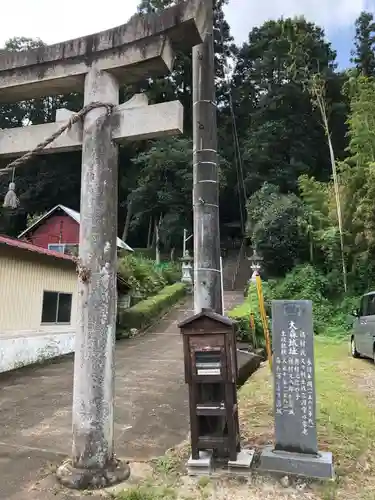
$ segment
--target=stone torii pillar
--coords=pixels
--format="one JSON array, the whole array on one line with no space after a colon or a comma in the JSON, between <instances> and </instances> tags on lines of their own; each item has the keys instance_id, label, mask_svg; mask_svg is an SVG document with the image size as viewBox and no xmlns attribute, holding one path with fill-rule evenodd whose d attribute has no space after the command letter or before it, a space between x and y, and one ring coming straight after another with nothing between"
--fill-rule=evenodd
<instances>
[{"instance_id":1,"label":"stone torii pillar","mask_svg":"<svg viewBox=\"0 0 375 500\"><path fill-rule=\"evenodd\" d=\"M124 105L119 105L119 85L166 73L172 68L175 50L187 50L202 42L205 11L199 0L182 2L159 15L155 14L134 16L126 25L83 38L24 52L0 52L0 102L9 102L76 91L83 92L85 105L96 101L107 105L92 110L86 115L83 125L78 123L44 150L44 154L82 148L80 247L78 268L79 280L79 309L75 351L73 405L73 443L71 459L59 468L58 477L65 486L81 488L104 486L129 477L129 467L115 459L113 437L114 415L114 353L117 297L116 284L116 267L118 143L127 140L153 138L182 132L182 106L177 102L148 106L145 96L137 96ZM52 123L0 131L0 157L19 156L33 148L60 127L59 121L68 117L69 113L65 110L57 113L57 123ZM108 104L114 111L108 115Z\"/></svg>"}]
</instances>

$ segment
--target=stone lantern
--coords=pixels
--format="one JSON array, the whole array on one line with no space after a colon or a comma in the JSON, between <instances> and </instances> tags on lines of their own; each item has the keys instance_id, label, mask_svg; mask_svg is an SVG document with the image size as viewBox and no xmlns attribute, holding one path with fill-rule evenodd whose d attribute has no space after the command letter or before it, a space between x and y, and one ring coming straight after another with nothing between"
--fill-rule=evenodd
<instances>
[{"instance_id":1,"label":"stone lantern","mask_svg":"<svg viewBox=\"0 0 375 500\"><path fill-rule=\"evenodd\" d=\"M250 282L256 282L256 277L261 274L260 273L261 268L261 264L263 261L263 257L262 257L257 253L256 246L253 251L253 255L252 256L248 258L251 263L251 268L253 272Z\"/></svg>"},{"instance_id":2,"label":"stone lantern","mask_svg":"<svg viewBox=\"0 0 375 500\"><path fill-rule=\"evenodd\" d=\"M182 282L187 284L190 290L192 290L193 286L193 268L192 264L193 260L193 257L191 257L188 250L186 250L184 255L181 260L182 262L182 276L181 280Z\"/></svg>"}]
</instances>

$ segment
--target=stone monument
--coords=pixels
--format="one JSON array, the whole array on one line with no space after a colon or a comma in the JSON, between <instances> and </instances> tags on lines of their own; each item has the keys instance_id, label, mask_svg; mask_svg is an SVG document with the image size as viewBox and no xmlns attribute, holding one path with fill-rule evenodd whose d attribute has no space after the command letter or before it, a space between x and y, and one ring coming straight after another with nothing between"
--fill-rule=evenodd
<instances>
[{"instance_id":1,"label":"stone monument","mask_svg":"<svg viewBox=\"0 0 375 500\"><path fill-rule=\"evenodd\" d=\"M200 44L206 31L207 13L201 0L188 0L165 10L161 14L135 15L127 24L96 34L28 51L16 52L0 51L0 103L9 103L39 97L75 92L84 93L84 105L90 108L82 122L76 123L45 148L44 153L82 149L80 246L78 264L79 309L76 339L73 400L73 442L71 459L58 469L58 477L64 485L75 488L106 486L129 476L129 467L116 460L114 454L114 355L117 301L116 282L116 257L118 170L118 144L123 141L153 138L182 132L183 112L180 102L165 103L149 106L146 96L140 95L119 106L119 86L168 73L172 68L176 50L188 51L195 45ZM57 113L57 122L0 131L0 156L5 157L17 157L33 149L61 128L59 121L68 119L73 114L65 110Z\"/></svg>"},{"instance_id":2,"label":"stone monument","mask_svg":"<svg viewBox=\"0 0 375 500\"><path fill-rule=\"evenodd\" d=\"M275 445L266 447L261 454L260 468L267 471L317 478L332 478L334 473L331 452L318 452L316 421L316 401L314 367L314 350L312 305L311 301L272 301L273 370L274 381Z\"/></svg>"}]
</instances>

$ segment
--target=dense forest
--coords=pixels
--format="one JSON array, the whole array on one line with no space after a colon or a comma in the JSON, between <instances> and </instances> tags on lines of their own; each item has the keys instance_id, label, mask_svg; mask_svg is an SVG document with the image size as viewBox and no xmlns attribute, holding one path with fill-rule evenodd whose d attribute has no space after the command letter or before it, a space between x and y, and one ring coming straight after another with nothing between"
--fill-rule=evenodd
<instances>
[{"instance_id":1,"label":"dense forest","mask_svg":"<svg viewBox=\"0 0 375 500\"><path fill-rule=\"evenodd\" d=\"M373 15L364 11L355 23L356 33L353 42L352 68L345 70L337 69L336 55L322 28L303 18L271 20L251 30L246 43L236 46L222 10L228 0L216 0L215 5L215 43L220 161L220 207L222 240L233 234L247 238L263 254L265 267L270 276L283 276L297 266L312 265L327 277L329 283L337 289L354 288L359 292L368 287L375 272L375 25ZM122 102L135 92L146 91L152 104L179 98L185 109L185 131L184 136L163 140L132 143L120 148L119 211L119 232L133 247L146 247L149 241L149 228L158 222L163 248L181 247L183 230L192 228L192 135L191 54L178 54L172 76L141 82L135 87L122 88ZM15 180L20 206L16 211L1 207L0 232L15 236L24 228L29 218L44 212L59 203L79 210L80 184L80 153L66 153L38 157L17 171ZM75 94L0 106L0 128L53 122L57 108L64 107L78 111L82 106L82 96ZM6 49L17 51L40 45L42 41L15 37L6 43ZM139 12L158 10L172 4L173 0L141 0ZM4 197L10 179L3 175L0 179L0 195Z\"/></svg>"}]
</instances>

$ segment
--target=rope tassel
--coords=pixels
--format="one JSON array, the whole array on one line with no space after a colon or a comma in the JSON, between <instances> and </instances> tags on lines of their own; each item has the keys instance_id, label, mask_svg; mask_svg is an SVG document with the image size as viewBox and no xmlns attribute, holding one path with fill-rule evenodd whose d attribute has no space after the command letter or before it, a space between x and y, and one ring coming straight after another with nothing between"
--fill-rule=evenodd
<instances>
[{"instance_id":1,"label":"rope tassel","mask_svg":"<svg viewBox=\"0 0 375 500\"><path fill-rule=\"evenodd\" d=\"M16 183L12 182L9 185L9 189L5 196L3 206L9 208L16 209L19 205L19 200L16 195L15 190L15 184Z\"/></svg>"},{"instance_id":2,"label":"rope tassel","mask_svg":"<svg viewBox=\"0 0 375 500\"><path fill-rule=\"evenodd\" d=\"M41 152L64 132L69 129L89 112L94 109L101 107L105 107L109 116L112 112L114 107L113 105L100 102L92 102L84 107L77 113L72 116L67 123L62 126L49 137L39 144L33 149L10 163L7 167L0 169L0 176L1 176L12 170L12 181L9 185L9 189L4 199L3 206L14 209L18 207L20 203L15 193L15 185L14 181L15 173L15 169L19 167Z\"/></svg>"},{"instance_id":3,"label":"rope tassel","mask_svg":"<svg viewBox=\"0 0 375 500\"><path fill-rule=\"evenodd\" d=\"M16 186L14 181L15 175L15 168L13 168L12 179L12 180L9 185L8 191L5 196L3 206L7 208L9 208L16 209L19 205L20 204L19 200L16 195L15 190Z\"/></svg>"}]
</instances>

